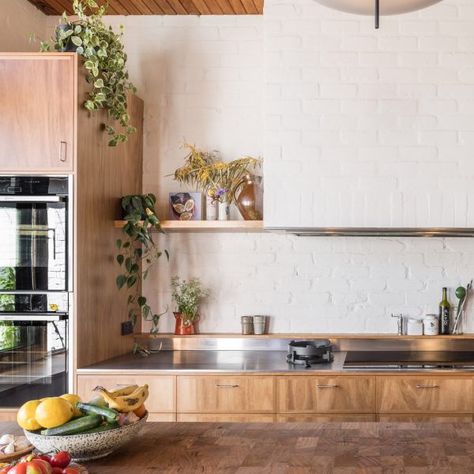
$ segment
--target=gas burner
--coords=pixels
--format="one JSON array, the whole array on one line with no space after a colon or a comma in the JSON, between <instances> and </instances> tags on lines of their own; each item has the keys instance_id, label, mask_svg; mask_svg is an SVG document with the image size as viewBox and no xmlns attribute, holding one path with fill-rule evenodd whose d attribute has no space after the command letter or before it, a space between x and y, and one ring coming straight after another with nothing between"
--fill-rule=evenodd
<instances>
[{"instance_id":1,"label":"gas burner","mask_svg":"<svg viewBox=\"0 0 474 474\"><path fill-rule=\"evenodd\" d=\"M333 362L332 346L329 340L324 339L322 340L296 341L291 341L288 346L287 363L294 365L303 365L307 368L311 368L311 364L321 364Z\"/></svg>"}]
</instances>

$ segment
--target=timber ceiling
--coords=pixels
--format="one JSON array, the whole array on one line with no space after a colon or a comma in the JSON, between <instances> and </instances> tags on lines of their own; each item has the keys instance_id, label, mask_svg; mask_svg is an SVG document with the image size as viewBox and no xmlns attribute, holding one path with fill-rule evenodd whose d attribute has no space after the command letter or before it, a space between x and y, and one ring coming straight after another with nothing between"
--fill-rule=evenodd
<instances>
[{"instance_id":1,"label":"timber ceiling","mask_svg":"<svg viewBox=\"0 0 474 474\"><path fill-rule=\"evenodd\" d=\"M109 0L109 5L108 14L115 15L223 15L263 14L263 0ZM70 14L72 13L71 5L73 0L28 0L47 15L59 15L66 11Z\"/></svg>"}]
</instances>

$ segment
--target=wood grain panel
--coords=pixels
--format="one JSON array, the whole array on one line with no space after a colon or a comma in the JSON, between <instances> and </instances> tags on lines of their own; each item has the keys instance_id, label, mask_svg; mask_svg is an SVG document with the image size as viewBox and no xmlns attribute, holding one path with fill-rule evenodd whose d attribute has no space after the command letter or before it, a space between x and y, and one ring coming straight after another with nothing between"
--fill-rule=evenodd
<instances>
[{"instance_id":1,"label":"wood grain panel","mask_svg":"<svg viewBox=\"0 0 474 474\"><path fill-rule=\"evenodd\" d=\"M351 422L375 422L375 414L334 414L330 415L312 414L279 414L275 417L277 422L306 423L310 422L314 423Z\"/></svg>"},{"instance_id":2,"label":"wood grain panel","mask_svg":"<svg viewBox=\"0 0 474 474\"><path fill-rule=\"evenodd\" d=\"M177 422L216 422L221 423L225 422L240 423L274 423L274 415L270 414L266 415L267 414L187 414L177 413Z\"/></svg>"},{"instance_id":3,"label":"wood grain panel","mask_svg":"<svg viewBox=\"0 0 474 474\"><path fill-rule=\"evenodd\" d=\"M83 400L88 400L94 396L93 390L96 386L100 385L108 389L134 384L141 385L148 384L150 395L145 404L149 412L154 413L176 413L176 377L172 376L155 376L133 375L77 375L77 392Z\"/></svg>"},{"instance_id":4,"label":"wood grain panel","mask_svg":"<svg viewBox=\"0 0 474 474\"><path fill-rule=\"evenodd\" d=\"M350 377L329 377L310 376L306 377L277 377L278 413L354 413L358 414L369 413L375 413L375 379L371 377L356 376Z\"/></svg>"},{"instance_id":5,"label":"wood grain panel","mask_svg":"<svg viewBox=\"0 0 474 474\"><path fill-rule=\"evenodd\" d=\"M122 236L122 231L111 228L114 218L121 213L119 199L122 195L142 193L142 179L143 101L134 96L129 96L129 112L131 116L131 122L138 130L130 136L128 142L115 147L108 147L108 136L102 131L102 124L106 121L107 113L103 110L90 115L81 105L78 115L78 139L76 189L77 202L76 217L76 291L77 295L76 308L76 337L80 344L76 344L77 367L83 367L130 351L134 339L130 336L120 336L120 322L128 320L127 305L127 291L117 291L115 283L118 267L115 261L115 241ZM80 97L84 97L88 89L88 85L83 77L79 77Z\"/></svg>"},{"instance_id":6,"label":"wood grain panel","mask_svg":"<svg viewBox=\"0 0 474 474\"><path fill-rule=\"evenodd\" d=\"M15 421L16 423L16 418L17 410L15 409L1 409L0 412L0 421Z\"/></svg>"},{"instance_id":7,"label":"wood grain panel","mask_svg":"<svg viewBox=\"0 0 474 474\"><path fill-rule=\"evenodd\" d=\"M263 0L110 0L108 14L129 15L173 14L179 14L204 15L209 14L213 15L228 14L263 14ZM71 2L67 0L28 0L33 4L39 8L42 12L48 15L60 15L65 11L72 15Z\"/></svg>"},{"instance_id":8,"label":"wood grain panel","mask_svg":"<svg viewBox=\"0 0 474 474\"><path fill-rule=\"evenodd\" d=\"M3 172L12 171L18 172L35 170L40 172L73 170L76 67L75 55L54 53L48 54L15 54L1 53L0 58L0 168Z\"/></svg>"},{"instance_id":9,"label":"wood grain panel","mask_svg":"<svg viewBox=\"0 0 474 474\"><path fill-rule=\"evenodd\" d=\"M467 413L473 413L473 382L471 378L438 377L387 377L377 377L377 413L384 413Z\"/></svg>"},{"instance_id":10,"label":"wood grain panel","mask_svg":"<svg viewBox=\"0 0 474 474\"><path fill-rule=\"evenodd\" d=\"M274 377L238 376L177 376L177 413L234 413L238 414L245 413L274 413Z\"/></svg>"}]
</instances>

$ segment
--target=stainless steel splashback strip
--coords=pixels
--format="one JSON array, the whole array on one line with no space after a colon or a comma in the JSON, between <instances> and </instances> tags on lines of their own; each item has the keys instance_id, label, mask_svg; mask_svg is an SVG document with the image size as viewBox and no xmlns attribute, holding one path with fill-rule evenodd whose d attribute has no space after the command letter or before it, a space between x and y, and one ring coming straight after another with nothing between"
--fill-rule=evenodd
<instances>
[{"instance_id":1,"label":"stainless steel splashback strip","mask_svg":"<svg viewBox=\"0 0 474 474\"><path fill-rule=\"evenodd\" d=\"M356 237L474 237L474 228L399 228L351 227L265 227L266 231L278 233L284 233L293 234L299 236L311 236L315 237L320 236L331 237L329 236Z\"/></svg>"},{"instance_id":2,"label":"stainless steel splashback strip","mask_svg":"<svg viewBox=\"0 0 474 474\"><path fill-rule=\"evenodd\" d=\"M407 338L395 336L388 338L362 337L353 338L346 336L319 335L315 337L307 337L303 339L329 339L337 351L474 351L474 338L469 338L429 337ZM274 337L258 338L241 336L229 337L209 336L195 337L160 337L148 339L138 338L141 344L148 343L151 350L165 350L226 351L286 351L291 340L300 340L304 337L284 338Z\"/></svg>"}]
</instances>

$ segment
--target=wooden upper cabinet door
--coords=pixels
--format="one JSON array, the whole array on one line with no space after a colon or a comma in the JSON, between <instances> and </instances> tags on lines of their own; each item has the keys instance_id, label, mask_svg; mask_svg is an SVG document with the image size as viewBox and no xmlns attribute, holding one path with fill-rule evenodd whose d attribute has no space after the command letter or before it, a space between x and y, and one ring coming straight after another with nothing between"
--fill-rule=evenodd
<instances>
[{"instance_id":1,"label":"wooden upper cabinet door","mask_svg":"<svg viewBox=\"0 0 474 474\"><path fill-rule=\"evenodd\" d=\"M177 376L177 413L274 413L274 379L270 376Z\"/></svg>"},{"instance_id":2,"label":"wooden upper cabinet door","mask_svg":"<svg viewBox=\"0 0 474 474\"><path fill-rule=\"evenodd\" d=\"M291 377L279 377L277 382L278 404L278 413L375 413L375 379L371 377L343 377L293 376Z\"/></svg>"},{"instance_id":3,"label":"wooden upper cabinet door","mask_svg":"<svg viewBox=\"0 0 474 474\"><path fill-rule=\"evenodd\" d=\"M472 413L473 407L473 381L468 378L438 377L377 377L377 409L379 413Z\"/></svg>"},{"instance_id":4,"label":"wooden upper cabinet door","mask_svg":"<svg viewBox=\"0 0 474 474\"><path fill-rule=\"evenodd\" d=\"M93 389L99 385L109 390L122 386L133 385L133 384L140 385L149 384L149 397L145 403L147 410L152 413L173 413L176 411L175 404L176 393L175 376L147 375L131 375L78 375L77 380L77 393L83 400L87 401L94 397Z\"/></svg>"},{"instance_id":5,"label":"wooden upper cabinet door","mask_svg":"<svg viewBox=\"0 0 474 474\"><path fill-rule=\"evenodd\" d=\"M39 53L35 54L0 54L0 171L42 172L47 171L73 171L74 149L76 60L75 55L58 53L52 54Z\"/></svg>"}]
</instances>

